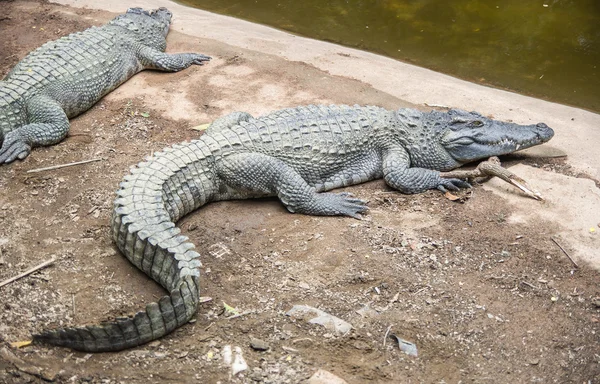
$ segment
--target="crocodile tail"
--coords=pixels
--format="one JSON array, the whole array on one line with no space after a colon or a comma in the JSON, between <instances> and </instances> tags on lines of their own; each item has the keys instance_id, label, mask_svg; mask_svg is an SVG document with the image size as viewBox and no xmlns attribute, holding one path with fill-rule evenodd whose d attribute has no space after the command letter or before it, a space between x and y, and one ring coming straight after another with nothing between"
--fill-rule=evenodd
<instances>
[{"instance_id":1,"label":"crocodile tail","mask_svg":"<svg viewBox=\"0 0 600 384\"><path fill-rule=\"evenodd\" d=\"M147 305L145 310L130 317L99 325L51 330L33 336L35 341L91 352L116 351L140 345L163 336L188 322L196 313L199 300L198 284L199 280L200 255L193 250L194 246L186 236L182 236L174 222L207 201L201 185L196 185L193 177L181 178L181 172L191 172L186 168L191 164L181 163L182 153L189 148L180 145L177 150L169 148L132 168L130 175L126 176L118 191L114 206L112 222L112 236L118 248L131 262L170 292L158 301Z\"/></svg>"},{"instance_id":2,"label":"crocodile tail","mask_svg":"<svg viewBox=\"0 0 600 384\"><path fill-rule=\"evenodd\" d=\"M197 279L189 276L180 281L180 287L171 291L170 295L163 296L158 302L148 304L145 310L139 312L132 317L120 319L115 321L93 326L64 328L55 330L50 330L33 336L34 341L89 352L97 352L118 351L140 345L159 338L171 332L189 321L195 314L198 301Z\"/></svg>"}]
</instances>

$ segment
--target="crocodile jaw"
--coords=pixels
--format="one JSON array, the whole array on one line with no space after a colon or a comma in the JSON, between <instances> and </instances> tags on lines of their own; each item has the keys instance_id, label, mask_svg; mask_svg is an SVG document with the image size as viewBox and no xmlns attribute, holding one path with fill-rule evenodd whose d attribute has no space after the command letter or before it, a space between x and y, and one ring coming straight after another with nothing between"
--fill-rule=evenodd
<instances>
[{"instance_id":1,"label":"crocodile jaw","mask_svg":"<svg viewBox=\"0 0 600 384\"><path fill-rule=\"evenodd\" d=\"M479 159L507 154L547 142L553 137L554 131L544 123L532 125L520 125L509 123L495 122L492 124L487 125L483 128L473 128L455 131L450 131L443 136L442 141L442 145L452 158L461 163L465 163Z\"/></svg>"}]
</instances>

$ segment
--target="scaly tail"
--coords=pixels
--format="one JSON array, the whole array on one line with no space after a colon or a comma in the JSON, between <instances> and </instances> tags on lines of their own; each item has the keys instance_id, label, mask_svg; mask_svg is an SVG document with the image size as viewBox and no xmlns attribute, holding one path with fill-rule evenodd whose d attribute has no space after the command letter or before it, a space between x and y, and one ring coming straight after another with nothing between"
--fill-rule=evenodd
<instances>
[{"instance_id":1,"label":"scaly tail","mask_svg":"<svg viewBox=\"0 0 600 384\"><path fill-rule=\"evenodd\" d=\"M199 294L198 285L200 263L198 254L186 236L182 236L175 223L179 218L205 204L211 197L211 177L203 174L206 170L202 149L206 148L202 139L168 148L132 168L131 174L125 177L115 201L112 222L113 238L121 252L135 265L163 286L170 293L155 303L147 304L146 309L133 316L95 326L77 327L46 331L35 336L33 340L90 352L116 351L140 345L168 334L189 321L197 311Z\"/></svg>"}]
</instances>

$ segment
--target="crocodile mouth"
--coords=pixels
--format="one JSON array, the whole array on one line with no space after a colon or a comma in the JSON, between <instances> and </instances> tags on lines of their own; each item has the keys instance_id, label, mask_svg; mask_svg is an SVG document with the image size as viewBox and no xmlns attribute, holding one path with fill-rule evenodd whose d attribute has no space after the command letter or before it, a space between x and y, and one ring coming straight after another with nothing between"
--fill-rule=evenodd
<instances>
[{"instance_id":1,"label":"crocodile mouth","mask_svg":"<svg viewBox=\"0 0 600 384\"><path fill-rule=\"evenodd\" d=\"M528 126L527 129L511 129L503 134L499 132L488 134L485 132L469 132L472 134L453 138L448 136L443 144L446 150L456 161L463 162L467 162L487 157L503 155L544 143L551 139L555 132L545 124L541 123L536 125ZM495 127L489 127L491 131ZM498 131L502 128L498 126Z\"/></svg>"},{"instance_id":2,"label":"crocodile mouth","mask_svg":"<svg viewBox=\"0 0 600 384\"><path fill-rule=\"evenodd\" d=\"M503 138L497 141L486 142L486 141L477 142L477 144L493 147L500 148L505 148L511 151L516 151L540 144L546 142L539 137L537 137L527 140L519 140L519 141L509 138Z\"/></svg>"},{"instance_id":3,"label":"crocodile mouth","mask_svg":"<svg viewBox=\"0 0 600 384\"><path fill-rule=\"evenodd\" d=\"M528 138L522 138L516 139L509 137L503 137L499 140L495 141L481 141L480 144L504 148L508 148L512 151L516 151L544 143L550 140L554 136L554 131L546 125L542 123L536 125L532 132L533 134Z\"/></svg>"}]
</instances>

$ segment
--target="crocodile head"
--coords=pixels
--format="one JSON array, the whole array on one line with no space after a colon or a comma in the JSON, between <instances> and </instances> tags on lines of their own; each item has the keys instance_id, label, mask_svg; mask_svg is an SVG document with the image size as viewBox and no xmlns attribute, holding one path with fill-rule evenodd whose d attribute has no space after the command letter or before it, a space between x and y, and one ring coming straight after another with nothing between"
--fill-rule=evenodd
<instances>
[{"instance_id":1,"label":"crocodile head","mask_svg":"<svg viewBox=\"0 0 600 384\"><path fill-rule=\"evenodd\" d=\"M410 154L411 162L414 166L440 170L452 169L469 162L493 156L503 155L544 143L553 137L554 131L543 123L528 125L521 125L489 119L476 112L469 112L462 110L454 109L447 112L434 111L423 113L415 110L401 109L395 113L398 123L399 140Z\"/></svg>"},{"instance_id":2,"label":"crocodile head","mask_svg":"<svg viewBox=\"0 0 600 384\"><path fill-rule=\"evenodd\" d=\"M153 10L147 10L138 7L134 8L129 8L126 13L118 16L108 24L121 26L136 34L141 41L148 45L153 46L164 51L166 45L165 38L168 34L171 22L172 14L169 10L163 7Z\"/></svg>"},{"instance_id":3,"label":"crocodile head","mask_svg":"<svg viewBox=\"0 0 600 384\"><path fill-rule=\"evenodd\" d=\"M453 159L460 163L465 163L483 158L507 154L547 142L553 137L554 131L544 123L540 123L529 125L522 125L490 119L483 116L476 112L468 112L461 110L449 110L447 114L447 121L446 128L439 137L441 145Z\"/></svg>"}]
</instances>

